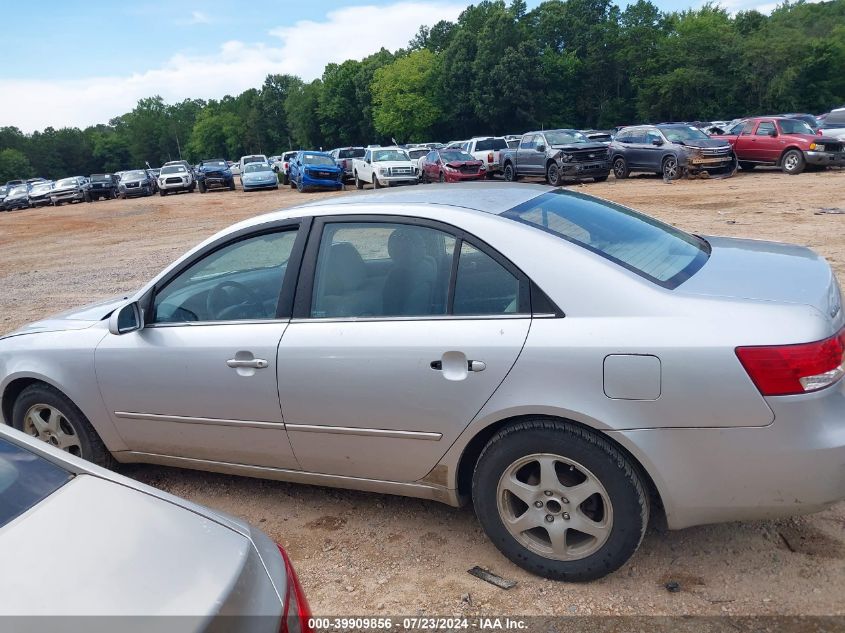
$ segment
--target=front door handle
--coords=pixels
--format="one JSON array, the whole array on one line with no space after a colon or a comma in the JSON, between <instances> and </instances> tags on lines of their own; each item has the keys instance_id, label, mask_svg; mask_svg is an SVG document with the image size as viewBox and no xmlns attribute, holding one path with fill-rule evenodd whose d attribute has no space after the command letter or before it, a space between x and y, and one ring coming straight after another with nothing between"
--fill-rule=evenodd
<instances>
[{"instance_id":1,"label":"front door handle","mask_svg":"<svg viewBox=\"0 0 845 633\"><path fill-rule=\"evenodd\" d=\"M227 366L231 368L251 368L258 369L267 368L269 365L268 361L264 359L230 359L226 361Z\"/></svg>"}]
</instances>

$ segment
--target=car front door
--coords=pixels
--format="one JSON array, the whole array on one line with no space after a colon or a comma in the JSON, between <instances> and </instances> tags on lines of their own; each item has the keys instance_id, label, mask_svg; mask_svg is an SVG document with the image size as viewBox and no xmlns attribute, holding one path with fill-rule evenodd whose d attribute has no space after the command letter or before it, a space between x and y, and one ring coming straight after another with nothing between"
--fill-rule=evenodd
<instances>
[{"instance_id":1,"label":"car front door","mask_svg":"<svg viewBox=\"0 0 845 633\"><path fill-rule=\"evenodd\" d=\"M335 475L411 483L425 477L503 381L522 348L531 323L527 280L499 255L469 237L434 222L389 216L361 216L315 221L297 292L293 320L282 338L278 356L279 392L287 430L296 456L305 471Z\"/></svg>"},{"instance_id":2,"label":"car front door","mask_svg":"<svg viewBox=\"0 0 845 633\"><path fill-rule=\"evenodd\" d=\"M517 150L517 171L521 174L530 174L535 173L535 169L534 160L536 156L536 146L539 142L539 135L524 135Z\"/></svg>"},{"instance_id":3,"label":"car front door","mask_svg":"<svg viewBox=\"0 0 845 633\"><path fill-rule=\"evenodd\" d=\"M777 137L777 129L773 120L762 120L758 124L754 134L751 138L754 160L759 162L776 163L780 155L782 140Z\"/></svg>"},{"instance_id":4,"label":"car front door","mask_svg":"<svg viewBox=\"0 0 845 633\"><path fill-rule=\"evenodd\" d=\"M661 133L655 129L646 129L644 141L639 147L640 159L640 163L643 168L651 171L662 172L662 158L666 150L666 142Z\"/></svg>"},{"instance_id":5,"label":"car front door","mask_svg":"<svg viewBox=\"0 0 845 633\"><path fill-rule=\"evenodd\" d=\"M276 383L276 356L279 342L288 324L297 264L306 237L296 224L244 236L211 248L159 283L148 300L144 327L136 332L106 336L95 351L95 366L103 399L119 432L131 451L200 460L283 468L298 468L284 427Z\"/></svg>"}]
</instances>

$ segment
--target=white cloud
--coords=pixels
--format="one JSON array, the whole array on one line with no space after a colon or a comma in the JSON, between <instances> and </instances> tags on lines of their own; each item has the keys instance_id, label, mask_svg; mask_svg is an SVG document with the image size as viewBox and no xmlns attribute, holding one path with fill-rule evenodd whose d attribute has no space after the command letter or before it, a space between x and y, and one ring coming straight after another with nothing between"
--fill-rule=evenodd
<instances>
[{"instance_id":1,"label":"white cloud","mask_svg":"<svg viewBox=\"0 0 845 633\"><path fill-rule=\"evenodd\" d=\"M191 98L218 98L261 85L266 75L272 73L291 73L309 80L320 76L326 63L362 58L383 48L393 50L405 46L423 24L430 25L442 19L455 20L467 4L444 1L430 2L411 0L390 5L349 7L329 12L323 22L305 21L271 30L272 44L231 41L222 44L216 53L209 55L176 54L160 67L126 76L101 76L68 80L4 79L4 97L0 102L0 125L14 125L27 132L47 127L84 126L106 122L111 118L131 110L140 98L159 94L168 102Z\"/></svg>"},{"instance_id":2,"label":"white cloud","mask_svg":"<svg viewBox=\"0 0 845 633\"><path fill-rule=\"evenodd\" d=\"M768 2L757 0L721 0L718 4L731 14L735 14L741 11L746 11L755 10L763 14L768 15L784 2L780 0L773 2ZM810 4L820 2L823 0L804 0Z\"/></svg>"},{"instance_id":3,"label":"white cloud","mask_svg":"<svg viewBox=\"0 0 845 633\"><path fill-rule=\"evenodd\" d=\"M208 15L203 12L199 11L192 11L191 17L187 24L193 25L202 24L210 24L211 20Z\"/></svg>"}]
</instances>

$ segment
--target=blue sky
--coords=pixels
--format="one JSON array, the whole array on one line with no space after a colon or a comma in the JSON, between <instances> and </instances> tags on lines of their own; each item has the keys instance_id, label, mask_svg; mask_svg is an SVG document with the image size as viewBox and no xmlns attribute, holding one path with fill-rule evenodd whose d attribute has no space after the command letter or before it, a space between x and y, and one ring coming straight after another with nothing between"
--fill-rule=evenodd
<instances>
[{"instance_id":1,"label":"blue sky","mask_svg":"<svg viewBox=\"0 0 845 633\"><path fill-rule=\"evenodd\" d=\"M366 56L383 46L392 50L405 45L421 24L432 24L440 19L455 19L469 0L302 0L298 1L224 0L42 0L3 3L4 28L0 46L0 81L3 97L0 101L0 126L15 125L26 131L68 125L82 126L106 120L131 109L138 98L159 94L169 102L189 97L212 98L258 86L269 72L288 72L310 79L319 76L325 63ZM685 8L701 1L657 0L656 4L665 10ZM746 7L757 0L726 0L725 7ZM538 5L540 0L528 0L529 8Z\"/></svg>"}]
</instances>

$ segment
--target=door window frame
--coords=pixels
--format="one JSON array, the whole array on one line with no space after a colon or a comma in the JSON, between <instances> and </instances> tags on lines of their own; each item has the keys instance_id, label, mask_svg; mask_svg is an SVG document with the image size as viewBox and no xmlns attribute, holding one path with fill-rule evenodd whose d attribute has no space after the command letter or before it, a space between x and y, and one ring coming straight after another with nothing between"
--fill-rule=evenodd
<instances>
[{"instance_id":1,"label":"door window frame","mask_svg":"<svg viewBox=\"0 0 845 633\"><path fill-rule=\"evenodd\" d=\"M308 235L313 220L311 216L270 222L259 226L251 226L228 234L191 255L178 266L164 275L138 300L143 312L152 319L156 296L178 277L203 259L223 249L243 241L270 234L295 231L296 234L283 279L274 317L267 319L240 319L213 321L155 322L150 320L143 328L178 327L195 327L253 323L258 324L285 321L291 318L295 293Z\"/></svg>"},{"instance_id":2,"label":"door window frame","mask_svg":"<svg viewBox=\"0 0 845 633\"><path fill-rule=\"evenodd\" d=\"M545 294L518 267L496 250L475 236L453 225L425 218L384 214L338 215L315 217L310 229L309 236L302 259L292 312L292 320L298 322L379 321L475 320L532 318L532 304L541 309L543 316L559 317L564 315ZM447 303L447 313L442 315L347 317L311 317L311 311L318 256L326 224L368 224L397 224L423 227L436 230L454 238L455 242L451 265ZM452 315L460 251L463 241L487 255L519 281L518 312L471 315Z\"/></svg>"}]
</instances>

